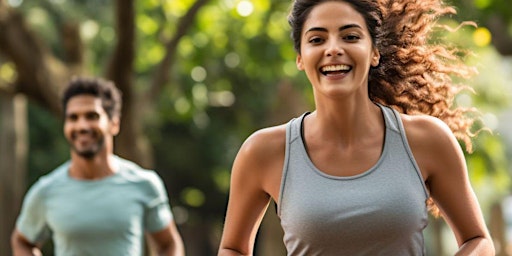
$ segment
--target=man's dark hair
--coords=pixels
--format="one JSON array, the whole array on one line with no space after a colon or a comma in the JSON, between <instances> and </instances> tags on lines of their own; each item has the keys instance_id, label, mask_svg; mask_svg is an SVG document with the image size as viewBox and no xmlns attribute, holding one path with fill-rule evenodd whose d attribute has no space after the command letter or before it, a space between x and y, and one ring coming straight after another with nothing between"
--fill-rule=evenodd
<instances>
[{"instance_id":1,"label":"man's dark hair","mask_svg":"<svg viewBox=\"0 0 512 256\"><path fill-rule=\"evenodd\" d=\"M85 94L93 96L101 99L102 105L103 108L111 120L114 117L121 118L122 94L112 81L99 78L76 77L72 78L63 94L62 101L62 108L65 114L66 112L67 104L72 97Z\"/></svg>"}]
</instances>

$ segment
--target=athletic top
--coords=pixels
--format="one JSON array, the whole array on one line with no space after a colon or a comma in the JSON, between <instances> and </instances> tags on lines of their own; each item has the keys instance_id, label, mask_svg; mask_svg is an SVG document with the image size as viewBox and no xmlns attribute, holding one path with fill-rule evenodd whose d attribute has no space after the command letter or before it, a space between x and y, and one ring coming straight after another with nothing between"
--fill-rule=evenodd
<instances>
[{"instance_id":1,"label":"athletic top","mask_svg":"<svg viewBox=\"0 0 512 256\"><path fill-rule=\"evenodd\" d=\"M88 255L117 256L121 255L138 256L144 254L144 231L155 232L163 229L171 222L172 216L166 191L163 182L154 171L144 170L133 163L115 156L116 173L100 180L76 180L69 176L69 161L39 179L30 189L25 197L21 212L17 222L17 229L32 243L42 242L53 237L55 255Z\"/></svg>"},{"instance_id":2,"label":"athletic top","mask_svg":"<svg viewBox=\"0 0 512 256\"><path fill-rule=\"evenodd\" d=\"M385 136L383 148L380 158L374 166L360 174L353 176L335 176L329 175L316 168L307 154L301 130L304 118L308 113L292 120L287 124L286 139L286 150L278 208L278 212L284 232L284 241L289 255L421 255L425 254L423 231L428 221L426 202L428 194L420 172L409 147L399 113L393 109L380 105L385 123Z\"/></svg>"}]
</instances>

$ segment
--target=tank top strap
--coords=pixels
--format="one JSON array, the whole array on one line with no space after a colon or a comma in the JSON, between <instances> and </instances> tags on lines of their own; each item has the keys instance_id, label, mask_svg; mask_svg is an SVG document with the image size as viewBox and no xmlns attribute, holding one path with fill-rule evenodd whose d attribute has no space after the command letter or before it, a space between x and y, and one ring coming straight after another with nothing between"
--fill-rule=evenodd
<instances>
[{"instance_id":1,"label":"tank top strap","mask_svg":"<svg viewBox=\"0 0 512 256\"><path fill-rule=\"evenodd\" d=\"M385 122L386 128L398 133L402 133L400 131L400 125L401 121L399 119L399 113L395 110L389 107L376 103L381 109L382 111Z\"/></svg>"},{"instance_id":2,"label":"tank top strap","mask_svg":"<svg viewBox=\"0 0 512 256\"><path fill-rule=\"evenodd\" d=\"M400 116L400 113L396 110L392 108L376 103L376 104L380 106L386 123L386 128L398 134L402 143L403 150L406 152L407 156L414 167L414 169L418 176L421 182L424 192L424 193L427 198L430 196L429 192L424 183L422 174L413 154L408 142L404 126Z\"/></svg>"},{"instance_id":3,"label":"tank top strap","mask_svg":"<svg viewBox=\"0 0 512 256\"><path fill-rule=\"evenodd\" d=\"M300 138L302 127L303 120L306 115L311 112L304 112L301 116L291 119L286 125L286 138L285 153L285 157L283 167L283 171L281 183L279 196L278 203L276 203L276 207L277 215L280 216L281 207L280 207L283 195L284 188L286 183L288 169L290 158L291 144L296 140Z\"/></svg>"},{"instance_id":4,"label":"tank top strap","mask_svg":"<svg viewBox=\"0 0 512 256\"><path fill-rule=\"evenodd\" d=\"M310 112L306 112L301 115L301 116L294 118L288 122L286 129L287 137L287 141L286 142L288 146L291 142L301 137L300 136L302 131L302 126L304 118Z\"/></svg>"}]
</instances>

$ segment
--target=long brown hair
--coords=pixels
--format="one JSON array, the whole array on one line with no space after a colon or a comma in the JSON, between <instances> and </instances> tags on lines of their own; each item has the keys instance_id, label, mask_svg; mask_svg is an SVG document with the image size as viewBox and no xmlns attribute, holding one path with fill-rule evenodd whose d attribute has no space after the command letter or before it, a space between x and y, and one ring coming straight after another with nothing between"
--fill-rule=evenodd
<instances>
[{"instance_id":1,"label":"long brown hair","mask_svg":"<svg viewBox=\"0 0 512 256\"><path fill-rule=\"evenodd\" d=\"M472 151L471 139L473 135L470 129L473 125L474 119L470 114L473 110L455 106L453 101L457 93L466 87L454 84L453 78L457 77L466 79L476 73L475 69L464 64L463 57L468 53L463 50L447 46L441 42L435 43L431 41L434 30L444 28L436 23L442 15L455 14L455 9L446 5L440 0L378 0L383 16L382 37L377 46L381 55L381 63L377 68L370 70L369 85L369 96L374 101L393 106L400 111L407 114L426 114L440 118L448 125L457 138L463 141L468 152Z\"/></svg>"}]
</instances>

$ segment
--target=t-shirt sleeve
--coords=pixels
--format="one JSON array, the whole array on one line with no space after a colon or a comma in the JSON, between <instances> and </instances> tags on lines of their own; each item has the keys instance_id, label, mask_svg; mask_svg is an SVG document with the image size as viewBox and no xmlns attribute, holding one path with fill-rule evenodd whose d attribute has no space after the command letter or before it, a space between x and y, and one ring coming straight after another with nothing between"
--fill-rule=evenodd
<instances>
[{"instance_id":1,"label":"t-shirt sleeve","mask_svg":"<svg viewBox=\"0 0 512 256\"><path fill-rule=\"evenodd\" d=\"M148 196L149 195L146 205L145 215L144 219L145 229L150 232L154 232L159 231L167 227L173 218L166 190L163 182L159 176L153 172L149 180Z\"/></svg>"},{"instance_id":2,"label":"t-shirt sleeve","mask_svg":"<svg viewBox=\"0 0 512 256\"><path fill-rule=\"evenodd\" d=\"M16 222L16 227L20 233L28 239L32 243L44 242L51 237L51 231L47 224L43 187L44 187L40 179L30 188L25 197L22 206L20 214Z\"/></svg>"}]
</instances>

